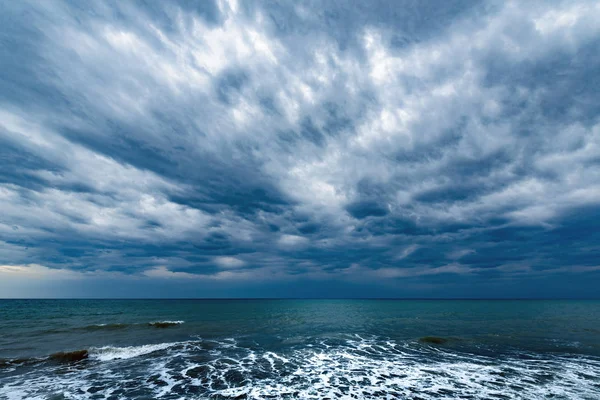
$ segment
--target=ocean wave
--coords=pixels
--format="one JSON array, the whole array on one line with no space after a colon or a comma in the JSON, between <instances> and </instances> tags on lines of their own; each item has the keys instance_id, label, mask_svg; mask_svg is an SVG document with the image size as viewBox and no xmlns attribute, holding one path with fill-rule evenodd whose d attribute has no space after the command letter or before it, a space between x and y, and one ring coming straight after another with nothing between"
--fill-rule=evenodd
<instances>
[{"instance_id":1,"label":"ocean wave","mask_svg":"<svg viewBox=\"0 0 600 400\"><path fill-rule=\"evenodd\" d=\"M427 336L419 338L419 342L428 344L439 345L448 343L449 339L447 338L432 336Z\"/></svg>"},{"instance_id":2,"label":"ocean wave","mask_svg":"<svg viewBox=\"0 0 600 400\"><path fill-rule=\"evenodd\" d=\"M93 331L98 330L116 330L125 329L131 326L132 326L132 324L120 323L113 323L109 324L94 324L86 326L77 329Z\"/></svg>"},{"instance_id":3,"label":"ocean wave","mask_svg":"<svg viewBox=\"0 0 600 400\"><path fill-rule=\"evenodd\" d=\"M6 369L15 370L20 367L25 367L50 362L62 364L79 362L88 358L89 354L88 350L84 349L80 350L53 353L49 355L42 357L17 358L11 359L0 359L0 370Z\"/></svg>"},{"instance_id":4,"label":"ocean wave","mask_svg":"<svg viewBox=\"0 0 600 400\"><path fill-rule=\"evenodd\" d=\"M88 359L100 361L108 361L120 359L128 359L153 353L158 351L187 345L194 342L174 342L170 343L164 343L135 346L118 347L112 346L94 347L87 349L57 352L46 356L37 357L6 359L0 359L0 369L14 369L18 367L44 363L49 361L56 363L73 363Z\"/></svg>"},{"instance_id":5,"label":"ocean wave","mask_svg":"<svg viewBox=\"0 0 600 400\"><path fill-rule=\"evenodd\" d=\"M83 350L79 350L67 352L60 352L52 354L46 359L57 362L62 363L71 363L81 361L88 358L89 354L88 350L84 349Z\"/></svg>"},{"instance_id":6,"label":"ocean wave","mask_svg":"<svg viewBox=\"0 0 600 400\"><path fill-rule=\"evenodd\" d=\"M531 353L507 355L500 358L460 352L430 341L424 346L417 341L399 342L385 339L356 337L345 340L322 340L277 351L262 348L256 345L244 346L234 340L203 340L124 347L90 348L88 358L102 362L86 364L86 368L59 375L45 373L29 376L26 383L22 378L8 379L0 390L0 396L11 394L13 399L40 398L60 392L65 398L91 399L95 396L131 398L188 398L253 399L276 398L320 399L324 398L341 399L419 398L423 399L456 398L487 399L491 398L524 399L562 398L567 399L600 399L600 359L588 356L540 354ZM105 363L122 358L121 363Z\"/></svg>"},{"instance_id":7,"label":"ocean wave","mask_svg":"<svg viewBox=\"0 0 600 400\"><path fill-rule=\"evenodd\" d=\"M139 346L119 347L107 346L96 348L90 348L90 358L101 361L108 361L120 359L128 359L148 354L167 349L178 344L176 343L162 343L158 344L152 344Z\"/></svg>"},{"instance_id":8,"label":"ocean wave","mask_svg":"<svg viewBox=\"0 0 600 400\"><path fill-rule=\"evenodd\" d=\"M185 321L177 320L174 321L166 320L164 321L154 321L146 323L107 323L93 324L85 326L73 328L75 330L93 331L112 330L119 330L131 328L136 327L143 327L166 328L175 326L180 325L185 323Z\"/></svg>"},{"instance_id":9,"label":"ocean wave","mask_svg":"<svg viewBox=\"0 0 600 400\"><path fill-rule=\"evenodd\" d=\"M18 367L30 365L43 362L47 359L46 357L42 358L36 358L32 357L30 358L24 358L4 359L0 359L0 370L16 370Z\"/></svg>"},{"instance_id":10,"label":"ocean wave","mask_svg":"<svg viewBox=\"0 0 600 400\"><path fill-rule=\"evenodd\" d=\"M150 322L149 325L158 328L165 328L180 325L185 323L185 321L177 320L179 321L170 321L166 320L168 321L160 321Z\"/></svg>"}]
</instances>

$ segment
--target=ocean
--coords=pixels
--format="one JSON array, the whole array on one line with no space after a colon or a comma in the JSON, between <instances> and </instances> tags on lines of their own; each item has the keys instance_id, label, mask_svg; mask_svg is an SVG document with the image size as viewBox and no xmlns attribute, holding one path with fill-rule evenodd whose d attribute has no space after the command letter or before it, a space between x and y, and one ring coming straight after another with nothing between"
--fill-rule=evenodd
<instances>
[{"instance_id":1,"label":"ocean","mask_svg":"<svg viewBox=\"0 0 600 400\"><path fill-rule=\"evenodd\" d=\"M0 300L0 399L397 399L600 399L600 301L519 300L285 300Z\"/></svg>"}]
</instances>

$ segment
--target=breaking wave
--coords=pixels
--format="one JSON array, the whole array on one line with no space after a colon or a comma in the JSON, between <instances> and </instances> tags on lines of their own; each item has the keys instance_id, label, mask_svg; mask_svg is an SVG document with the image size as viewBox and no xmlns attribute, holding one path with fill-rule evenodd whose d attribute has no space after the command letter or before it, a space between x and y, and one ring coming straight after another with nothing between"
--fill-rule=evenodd
<instances>
[{"instance_id":1,"label":"breaking wave","mask_svg":"<svg viewBox=\"0 0 600 400\"><path fill-rule=\"evenodd\" d=\"M125 329L133 325L129 324L121 323L113 323L111 324L97 324L89 325L78 329L80 329L89 331L104 330L116 330Z\"/></svg>"},{"instance_id":2,"label":"breaking wave","mask_svg":"<svg viewBox=\"0 0 600 400\"><path fill-rule=\"evenodd\" d=\"M180 325L184 323L186 321L156 321L154 322L150 322L149 325L158 328L166 328L168 327Z\"/></svg>"},{"instance_id":3,"label":"breaking wave","mask_svg":"<svg viewBox=\"0 0 600 400\"><path fill-rule=\"evenodd\" d=\"M136 327L143 327L166 328L180 325L185 323L185 321L179 321L181 320L173 321L167 320L165 321L156 321L145 323L112 323L94 324L76 328L73 329L80 330L91 331L114 330L119 330L131 328Z\"/></svg>"},{"instance_id":4,"label":"breaking wave","mask_svg":"<svg viewBox=\"0 0 600 400\"><path fill-rule=\"evenodd\" d=\"M155 344L138 346L122 347L116 347L108 346L90 349L90 358L102 361L108 361L122 359L128 359L148 354L167 349L174 345L170 343L163 343L159 344Z\"/></svg>"},{"instance_id":5,"label":"breaking wave","mask_svg":"<svg viewBox=\"0 0 600 400\"><path fill-rule=\"evenodd\" d=\"M268 350L255 343L239 343L232 339L153 344L140 346L91 348L84 368L70 369L59 374L39 373L30 375L25 382L22 377L8 378L0 389L0 399L35 399L60 394L66 399L119 398L152 398L283 399L293 398L306 399L340 398L349 399L416 398L426 399L453 398L487 399L491 398L524 399L562 398L567 399L600 399L600 358L570 354L554 355L516 352L499 358L461 352L437 345L439 340L396 342L384 339L352 337L341 340L318 340L278 351Z\"/></svg>"}]
</instances>

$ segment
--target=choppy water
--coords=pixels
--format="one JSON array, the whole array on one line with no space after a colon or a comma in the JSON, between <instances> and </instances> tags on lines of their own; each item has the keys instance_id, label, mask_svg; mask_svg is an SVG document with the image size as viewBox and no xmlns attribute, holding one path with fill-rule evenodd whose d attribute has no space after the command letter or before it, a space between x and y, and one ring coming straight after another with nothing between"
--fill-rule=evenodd
<instances>
[{"instance_id":1,"label":"choppy water","mask_svg":"<svg viewBox=\"0 0 600 400\"><path fill-rule=\"evenodd\" d=\"M0 399L276 399L280 398L331 399L455 399L600 399L600 301L411 301L347 300L101 300L0 301Z\"/></svg>"}]
</instances>

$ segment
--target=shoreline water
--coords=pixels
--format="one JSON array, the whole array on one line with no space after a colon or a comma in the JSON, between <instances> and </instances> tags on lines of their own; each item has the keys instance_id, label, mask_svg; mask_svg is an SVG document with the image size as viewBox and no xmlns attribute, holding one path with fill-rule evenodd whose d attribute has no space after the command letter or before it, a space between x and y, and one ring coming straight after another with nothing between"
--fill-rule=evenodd
<instances>
[{"instance_id":1,"label":"shoreline water","mask_svg":"<svg viewBox=\"0 0 600 400\"><path fill-rule=\"evenodd\" d=\"M509 301L379 300L175 300L52 300L0 301L0 399L129 399L266 398L410 398L434 399L467 396L477 399L504 396L508 398L563 398L592 399L600 397L600 300L513 300Z\"/></svg>"}]
</instances>

